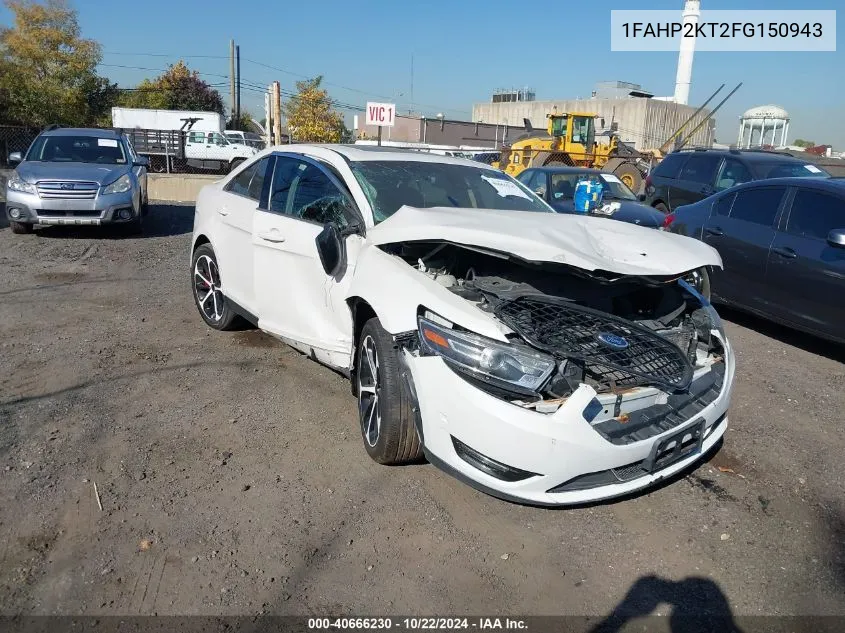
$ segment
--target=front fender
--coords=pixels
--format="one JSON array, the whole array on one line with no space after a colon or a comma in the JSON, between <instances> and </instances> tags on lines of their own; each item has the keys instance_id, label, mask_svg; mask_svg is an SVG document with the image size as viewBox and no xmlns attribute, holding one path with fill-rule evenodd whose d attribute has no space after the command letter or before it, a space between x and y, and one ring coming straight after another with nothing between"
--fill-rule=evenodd
<instances>
[{"instance_id":1,"label":"front fender","mask_svg":"<svg viewBox=\"0 0 845 633\"><path fill-rule=\"evenodd\" d=\"M357 296L367 302L373 309L385 330L393 334L417 330L418 308L423 306L468 330L496 340L506 341L505 333L509 331L500 323L468 301L456 295L398 257L386 253L376 246L369 245L363 248L356 262L353 279L347 291L346 300Z\"/></svg>"}]
</instances>

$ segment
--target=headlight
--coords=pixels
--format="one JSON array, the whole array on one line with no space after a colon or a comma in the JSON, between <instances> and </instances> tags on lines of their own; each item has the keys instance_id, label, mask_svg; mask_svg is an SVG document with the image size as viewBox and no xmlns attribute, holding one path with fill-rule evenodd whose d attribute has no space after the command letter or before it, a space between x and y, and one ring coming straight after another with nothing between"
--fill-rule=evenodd
<instances>
[{"instance_id":1,"label":"headlight","mask_svg":"<svg viewBox=\"0 0 845 633\"><path fill-rule=\"evenodd\" d=\"M25 193L33 194L37 194L36 185L23 181L20 177L14 174L8 178L7 185L9 190Z\"/></svg>"},{"instance_id":2,"label":"headlight","mask_svg":"<svg viewBox=\"0 0 845 633\"><path fill-rule=\"evenodd\" d=\"M510 386L522 391L536 391L542 386L556 366L555 359L530 349L496 341L474 334L458 331L439 324L430 319L420 316L418 321L421 344L424 351L441 356L447 363L480 379L499 384L504 387Z\"/></svg>"},{"instance_id":3,"label":"headlight","mask_svg":"<svg viewBox=\"0 0 845 633\"><path fill-rule=\"evenodd\" d=\"M103 194L110 194L123 193L130 190L132 187L132 182L130 177L128 174L124 174L114 182L107 186L103 190Z\"/></svg>"}]
</instances>

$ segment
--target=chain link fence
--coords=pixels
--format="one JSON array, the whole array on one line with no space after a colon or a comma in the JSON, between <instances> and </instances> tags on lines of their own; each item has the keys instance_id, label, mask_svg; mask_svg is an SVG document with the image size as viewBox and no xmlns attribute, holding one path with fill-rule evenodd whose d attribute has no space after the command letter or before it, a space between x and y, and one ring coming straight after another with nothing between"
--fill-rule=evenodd
<instances>
[{"instance_id":1,"label":"chain link fence","mask_svg":"<svg viewBox=\"0 0 845 633\"><path fill-rule=\"evenodd\" d=\"M157 173L222 175L227 173L266 147L266 143L260 135L247 132L237 132L158 130L125 129L120 131L124 132L136 153L150 160L150 172ZM0 124L0 170L14 169L8 157L17 151L24 155L41 130L29 127Z\"/></svg>"},{"instance_id":2,"label":"chain link fence","mask_svg":"<svg viewBox=\"0 0 845 633\"><path fill-rule=\"evenodd\" d=\"M150 160L150 173L224 174L228 173L266 147L265 141L257 134L228 131L224 133L213 131L202 131L125 129L120 131L125 133L136 153Z\"/></svg>"},{"instance_id":3,"label":"chain link fence","mask_svg":"<svg viewBox=\"0 0 845 633\"><path fill-rule=\"evenodd\" d=\"M21 126L4 125L0 124L0 169L8 169L13 167L9 162L9 155L15 152L25 153L39 132L38 129Z\"/></svg>"}]
</instances>

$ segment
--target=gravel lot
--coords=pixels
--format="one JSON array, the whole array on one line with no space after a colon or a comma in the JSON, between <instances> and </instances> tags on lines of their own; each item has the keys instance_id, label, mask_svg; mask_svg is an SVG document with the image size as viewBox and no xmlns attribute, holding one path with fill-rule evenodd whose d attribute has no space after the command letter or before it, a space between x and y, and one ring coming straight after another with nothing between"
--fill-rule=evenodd
<instances>
[{"instance_id":1,"label":"gravel lot","mask_svg":"<svg viewBox=\"0 0 845 633\"><path fill-rule=\"evenodd\" d=\"M657 490L619 502L559 511L524 507L489 498L427 465L391 468L372 463L361 446L353 398L345 379L255 330L219 334L204 326L191 301L187 264L193 207L158 206L148 236L124 239L104 231L52 228L21 237L0 226L0 612L51 614L399 614L491 613L604 615L616 607L664 613L730 609L733 614L845 614L845 441L841 427L845 401L845 350L734 312L722 311L738 356L738 377L725 444L703 465Z\"/></svg>"}]
</instances>

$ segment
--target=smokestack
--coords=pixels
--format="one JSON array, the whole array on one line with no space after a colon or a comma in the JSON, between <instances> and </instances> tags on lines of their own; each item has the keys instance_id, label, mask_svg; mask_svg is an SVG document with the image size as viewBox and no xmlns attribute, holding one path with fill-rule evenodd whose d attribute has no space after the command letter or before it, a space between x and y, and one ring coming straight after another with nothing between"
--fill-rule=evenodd
<instances>
[{"instance_id":1,"label":"smokestack","mask_svg":"<svg viewBox=\"0 0 845 633\"><path fill-rule=\"evenodd\" d=\"M674 100L681 104L688 104L695 44L695 38L682 38L679 55ZM684 10L682 15L684 27L684 34L688 28L694 28L698 23L700 16L700 0L685 0ZM694 27L686 27L690 23Z\"/></svg>"}]
</instances>

